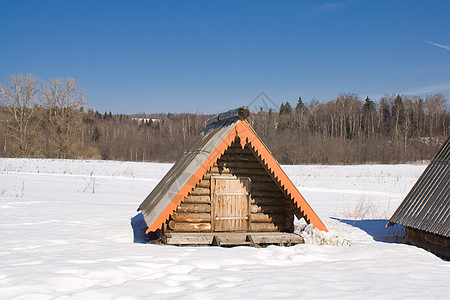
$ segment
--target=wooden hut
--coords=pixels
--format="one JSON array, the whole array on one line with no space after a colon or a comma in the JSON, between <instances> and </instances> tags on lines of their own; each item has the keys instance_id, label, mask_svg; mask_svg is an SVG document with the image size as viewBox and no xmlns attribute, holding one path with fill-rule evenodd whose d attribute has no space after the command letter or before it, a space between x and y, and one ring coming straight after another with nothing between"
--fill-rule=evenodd
<instances>
[{"instance_id":1,"label":"wooden hut","mask_svg":"<svg viewBox=\"0 0 450 300\"><path fill-rule=\"evenodd\" d=\"M424 171L416 183L390 219L387 225L400 224L404 226L407 236L407 242L414 245L424 248L446 259L450 259L450 136L438 153Z\"/></svg>"},{"instance_id":2,"label":"wooden hut","mask_svg":"<svg viewBox=\"0 0 450 300\"><path fill-rule=\"evenodd\" d=\"M272 155L245 119L250 115L246 106L220 114L207 121L206 127L192 147L174 165L138 208L142 213L148 226L147 234L157 237L159 242L178 245L217 245L294 244L304 242L299 235L293 234L294 226L294 215L305 220L320 230L328 231L324 225L286 175Z\"/></svg>"}]
</instances>

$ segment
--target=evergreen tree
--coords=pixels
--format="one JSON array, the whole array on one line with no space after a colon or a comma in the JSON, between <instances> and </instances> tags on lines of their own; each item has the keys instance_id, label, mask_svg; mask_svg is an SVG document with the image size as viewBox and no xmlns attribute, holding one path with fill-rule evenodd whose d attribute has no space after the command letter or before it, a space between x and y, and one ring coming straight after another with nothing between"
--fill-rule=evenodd
<instances>
[{"instance_id":1,"label":"evergreen tree","mask_svg":"<svg viewBox=\"0 0 450 300\"><path fill-rule=\"evenodd\" d=\"M397 134L403 124L405 120L405 110L402 98L398 95L397 95L394 101L392 108L392 115L394 126L396 133Z\"/></svg>"},{"instance_id":2,"label":"evergreen tree","mask_svg":"<svg viewBox=\"0 0 450 300\"><path fill-rule=\"evenodd\" d=\"M99 128L96 126L94 129L94 131L92 137L93 141L96 142L100 139L101 135Z\"/></svg>"},{"instance_id":3,"label":"evergreen tree","mask_svg":"<svg viewBox=\"0 0 450 300\"><path fill-rule=\"evenodd\" d=\"M375 103L368 97L366 97L365 102L361 108L362 112L362 117L361 128L363 129L366 136L373 135L375 134L375 113L376 115Z\"/></svg>"},{"instance_id":4,"label":"evergreen tree","mask_svg":"<svg viewBox=\"0 0 450 300\"><path fill-rule=\"evenodd\" d=\"M298 112L300 112L304 110L305 108L305 106L303 102L302 101L301 97L299 97L298 102L295 109Z\"/></svg>"},{"instance_id":5,"label":"evergreen tree","mask_svg":"<svg viewBox=\"0 0 450 300\"><path fill-rule=\"evenodd\" d=\"M371 112L375 110L375 103L368 97L366 97L365 102L363 106L363 113Z\"/></svg>"},{"instance_id":6,"label":"evergreen tree","mask_svg":"<svg viewBox=\"0 0 450 300\"><path fill-rule=\"evenodd\" d=\"M279 111L279 115L281 115L285 114L286 110L285 112L285 106L283 102L282 101Z\"/></svg>"},{"instance_id":7,"label":"evergreen tree","mask_svg":"<svg viewBox=\"0 0 450 300\"><path fill-rule=\"evenodd\" d=\"M293 109L292 108L292 107L288 101L286 101L285 106L285 113L287 114L291 113Z\"/></svg>"},{"instance_id":8,"label":"evergreen tree","mask_svg":"<svg viewBox=\"0 0 450 300\"><path fill-rule=\"evenodd\" d=\"M390 132L391 112L390 106L386 99L384 97L380 99L379 109L380 113L379 114L381 123L379 127L380 127L382 133L386 135Z\"/></svg>"}]
</instances>

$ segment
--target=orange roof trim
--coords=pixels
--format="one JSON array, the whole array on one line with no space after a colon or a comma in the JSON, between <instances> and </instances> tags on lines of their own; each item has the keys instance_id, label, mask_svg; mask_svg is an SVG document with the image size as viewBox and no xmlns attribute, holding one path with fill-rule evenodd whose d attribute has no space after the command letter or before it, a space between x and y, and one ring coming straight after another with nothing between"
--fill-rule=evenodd
<instances>
[{"instance_id":1,"label":"orange roof trim","mask_svg":"<svg viewBox=\"0 0 450 300\"><path fill-rule=\"evenodd\" d=\"M162 225L176 209L178 205L182 202L201 180L206 173L231 145L234 140L239 136L242 149L248 143L273 175L274 178L279 181L281 185L289 196L293 199L295 203L307 220L307 222L313 224L313 227L326 232L328 231L326 227L318 217L294 185L287 176L268 149L262 142L248 123L244 120L239 120L230 132L210 154L205 161L191 177L186 184L182 187L180 191L172 200L147 230L147 233L160 229Z\"/></svg>"}]
</instances>

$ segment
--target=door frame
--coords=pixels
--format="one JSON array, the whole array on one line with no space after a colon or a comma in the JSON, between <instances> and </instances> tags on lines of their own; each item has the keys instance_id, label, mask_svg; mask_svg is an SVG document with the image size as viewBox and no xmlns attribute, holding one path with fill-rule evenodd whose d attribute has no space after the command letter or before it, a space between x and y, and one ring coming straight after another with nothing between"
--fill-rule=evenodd
<instances>
[{"instance_id":1,"label":"door frame","mask_svg":"<svg viewBox=\"0 0 450 300\"><path fill-rule=\"evenodd\" d=\"M251 178L246 176L238 176L230 174L224 174L222 175L212 175L210 181L211 179L210 186L211 208L211 230L215 232L216 230L216 220L215 213L216 215L215 186L216 186L215 182L217 179L234 180L232 179L244 180L248 181L248 189L245 204L247 208L247 226L246 230L240 230L236 232L251 232L251 207L250 203L251 195Z\"/></svg>"}]
</instances>

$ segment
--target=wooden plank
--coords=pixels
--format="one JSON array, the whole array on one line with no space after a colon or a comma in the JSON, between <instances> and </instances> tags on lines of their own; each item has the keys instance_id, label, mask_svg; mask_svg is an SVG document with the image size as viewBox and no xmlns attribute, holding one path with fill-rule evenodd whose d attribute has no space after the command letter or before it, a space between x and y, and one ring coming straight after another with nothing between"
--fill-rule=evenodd
<instances>
[{"instance_id":1,"label":"wooden plank","mask_svg":"<svg viewBox=\"0 0 450 300\"><path fill-rule=\"evenodd\" d=\"M183 202L183 203L192 204L206 204L211 202L210 200L210 196L208 195L199 195L201 196L188 195Z\"/></svg>"},{"instance_id":2,"label":"wooden plank","mask_svg":"<svg viewBox=\"0 0 450 300\"><path fill-rule=\"evenodd\" d=\"M166 244L173 245L211 245L213 237L214 236L203 233L193 233L195 234L185 233L173 232L171 233L165 233L166 239Z\"/></svg>"},{"instance_id":3,"label":"wooden plank","mask_svg":"<svg viewBox=\"0 0 450 300\"><path fill-rule=\"evenodd\" d=\"M209 204L186 203L185 203L184 201L177 209L176 212L183 213L210 213L211 211L211 205Z\"/></svg>"},{"instance_id":4,"label":"wooden plank","mask_svg":"<svg viewBox=\"0 0 450 300\"><path fill-rule=\"evenodd\" d=\"M211 220L211 214L209 213L192 213L174 212L172 216L173 220L176 222L191 222L195 223L202 222L210 222Z\"/></svg>"},{"instance_id":5,"label":"wooden plank","mask_svg":"<svg viewBox=\"0 0 450 300\"><path fill-rule=\"evenodd\" d=\"M264 183L253 183L252 186L252 190L255 191L280 191L281 193L281 189L274 183L266 182Z\"/></svg>"},{"instance_id":6,"label":"wooden plank","mask_svg":"<svg viewBox=\"0 0 450 300\"><path fill-rule=\"evenodd\" d=\"M244 162L248 161L257 162L257 160L255 156L251 153L247 153L235 154L227 152L225 152L225 154L221 156L220 161L242 161Z\"/></svg>"},{"instance_id":7,"label":"wooden plank","mask_svg":"<svg viewBox=\"0 0 450 300\"><path fill-rule=\"evenodd\" d=\"M283 223L283 227L284 226L285 220L285 215L283 214L272 214L256 213L252 213L251 218L252 219L252 223Z\"/></svg>"},{"instance_id":8,"label":"wooden plank","mask_svg":"<svg viewBox=\"0 0 450 300\"><path fill-rule=\"evenodd\" d=\"M224 112L217 115L212 118L208 119L206 123L207 126L210 126L215 123L224 120L234 118L238 118L241 120L245 120L250 114L249 108L246 106L242 106L244 107L241 107Z\"/></svg>"},{"instance_id":9,"label":"wooden plank","mask_svg":"<svg viewBox=\"0 0 450 300\"><path fill-rule=\"evenodd\" d=\"M208 188L204 188L196 187L190 194L190 195L195 196L202 196L209 195L210 193L210 189Z\"/></svg>"},{"instance_id":10,"label":"wooden plank","mask_svg":"<svg viewBox=\"0 0 450 300\"><path fill-rule=\"evenodd\" d=\"M282 192L280 191L268 191L254 190L256 191L252 191L252 196L255 197L262 197L275 198L279 198L284 199L284 196Z\"/></svg>"},{"instance_id":11,"label":"wooden plank","mask_svg":"<svg viewBox=\"0 0 450 300\"><path fill-rule=\"evenodd\" d=\"M267 213L265 214L272 213L283 213L286 211L285 207L282 202L281 205L269 205L271 206L265 205L260 205L252 204L251 207L251 213Z\"/></svg>"},{"instance_id":12,"label":"wooden plank","mask_svg":"<svg viewBox=\"0 0 450 300\"><path fill-rule=\"evenodd\" d=\"M252 175L251 180L252 178L252 182L256 183L260 183L262 182L264 183L269 182L273 182L273 180L268 174L266 175Z\"/></svg>"},{"instance_id":13,"label":"wooden plank","mask_svg":"<svg viewBox=\"0 0 450 300\"><path fill-rule=\"evenodd\" d=\"M251 204L262 205L273 206L277 206L281 205L282 206L285 204L284 199L283 197L254 197L254 194L252 194L250 201Z\"/></svg>"},{"instance_id":14,"label":"wooden plank","mask_svg":"<svg viewBox=\"0 0 450 300\"><path fill-rule=\"evenodd\" d=\"M220 236L216 235L214 236L212 244L216 246L241 246L246 245L250 246L251 244L252 243L247 240L247 234L241 234L230 233L230 234L224 235L220 235Z\"/></svg>"},{"instance_id":15,"label":"wooden plank","mask_svg":"<svg viewBox=\"0 0 450 300\"><path fill-rule=\"evenodd\" d=\"M286 208L287 209L291 211L293 211L295 208L296 210L296 206L292 199L290 199L284 198L284 204Z\"/></svg>"},{"instance_id":16,"label":"wooden plank","mask_svg":"<svg viewBox=\"0 0 450 300\"><path fill-rule=\"evenodd\" d=\"M218 162L213 164L214 167L231 168L245 168L254 169L263 168L261 164L258 162L249 162L229 161L223 161L219 160Z\"/></svg>"},{"instance_id":17,"label":"wooden plank","mask_svg":"<svg viewBox=\"0 0 450 300\"><path fill-rule=\"evenodd\" d=\"M199 223L201 222L196 223L180 222L176 222L173 220L171 220L168 225L170 226L168 227L174 231L183 232L193 232L210 231L211 229L211 223Z\"/></svg>"},{"instance_id":18,"label":"wooden plank","mask_svg":"<svg viewBox=\"0 0 450 300\"><path fill-rule=\"evenodd\" d=\"M210 186L210 180L203 179L203 181L202 179L196 187L197 188L208 188L209 190Z\"/></svg>"},{"instance_id":19,"label":"wooden plank","mask_svg":"<svg viewBox=\"0 0 450 300\"><path fill-rule=\"evenodd\" d=\"M219 232L203 232L199 233L185 232L173 232L169 233L165 232L165 240L167 244L174 245L212 245L214 237L217 237L220 245L226 245L228 242L228 246L239 245L252 245L251 239L255 245L263 244L262 245L274 244L277 245L290 245L304 242L302 237L296 234L280 232L253 232L249 233L245 232L241 233ZM251 240L247 237L250 236Z\"/></svg>"},{"instance_id":20,"label":"wooden plank","mask_svg":"<svg viewBox=\"0 0 450 300\"><path fill-rule=\"evenodd\" d=\"M280 233L272 234L266 233L262 234L258 233L251 233L251 235L255 244L266 244L289 245L293 245L295 244L304 243L304 239L299 235L291 233Z\"/></svg>"},{"instance_id":21,"label":"wooden plank","mask_svg":"<svg viewBox=\"0 0 450 300\"><path fill-rule=\"evenodd\" d=\"M444 236L438 235L420 230L409 227L405 227L406 234L407 238L407 242L419 247L426 249L431 252L445 259L450 260L450 238Z\"/></svg>"},{"instance_id":22,"label":"wooden plank","mask_svg":"<svg viewBox=\"0 0 450 300\"><path fill-rule=\"evenodd\" d=\"M272 223L251 223L251 231L258 232L270 232L283 231L284 227L285 228L284 224L278 224L276 225Z\"/></svg>"},{"instance_id":23,"label":"wooden plank","mask_svg":"<svg viewBox=\"0 0 450 300\"><path fill-rule=\"evenodd\" d=\"M211 195L211 210L210 214L211 218L211 230L214 231L216 227L215 224L216 223L214 217L215 217L217 208L215 207L217 206L214 200L214 196L216 192L216 181L212 178L214 178L212 175L210 182L211 180L211 185L210 189ZM212 174L211 172L210 174Z\"/></svg>"},{"instance_id":24,"label":"wooden plank","mask_svg":"<svg viewBox=\"0 0 450 300\"><path fill-rule=\"evenodd\" d=\"M246 176L249 175L263 175L267 174L266 170L259 168L246 169L244 168L235 168L217 167L212 167L210 171L214 174L242 174Z\"/></svg>"}]
</instances>

